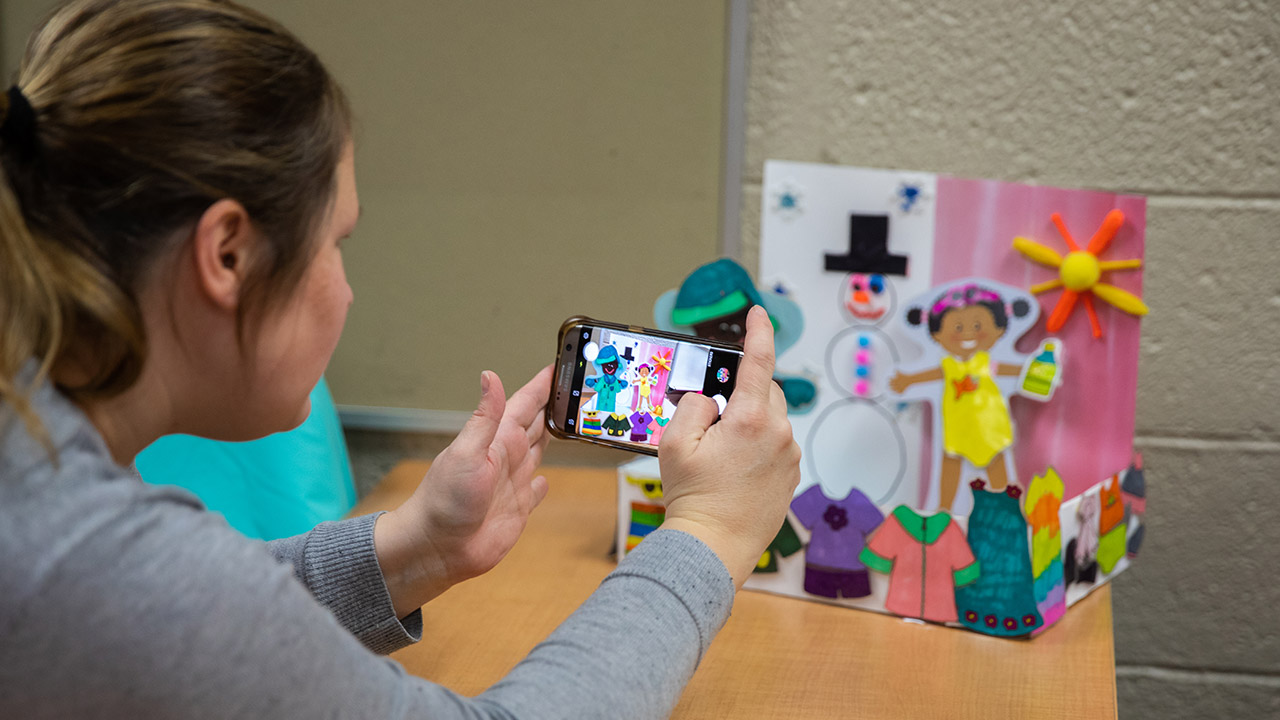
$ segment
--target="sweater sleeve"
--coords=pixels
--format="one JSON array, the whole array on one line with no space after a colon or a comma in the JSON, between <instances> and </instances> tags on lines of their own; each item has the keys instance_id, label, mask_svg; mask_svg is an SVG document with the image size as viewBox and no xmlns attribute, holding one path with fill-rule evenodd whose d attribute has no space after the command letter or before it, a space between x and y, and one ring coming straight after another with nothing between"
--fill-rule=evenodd
<instances>
[{"instance_id":1,"label":"sweater sleeve","mask_svg":"<svg viewBox=\"0 0 1280 720\"><path fill-rule=\"evenodd\" d=\"M422 610L415 611L402 620L397 617L376 556L373 537L374 524L380 512L343 521L322 523L308 533L267 543L268 549L277 560L290 565L296 578L307 588L319 603L329 609L341 625L354 635L369 649L380 654L388 654L420 640L422 631Z\"/></svg>"},{"instance_id":2,"label":"sweater sleeve","mask_svg":"<svg viewBox=\"0 0 1280 720\"><path fill-rule=\"evenodd\" d=\"M334 589L345 572L358 578L371 567L350 537L367 533L371 518L320 527L301 542L303 577L276 557L297 558L298 541L270 547L244 538L207 513L167 501L160 490L124 490L124 483L103 483L100 493L144 492L144 498L90 497L76 507L77 527L29 566L38 595L13 594L2 606L11 622L0 624L0 674L9 693L0 693L0 717L261 718L369 717L454 719L465 718L666 717L729 612L734 591L728 572L711 550L690 535L670 530L655 531L610 574L584 604L500 682L473 699L405 673L399 664L370 652L368 638L379 636L378 612L342 615L357 604ZM362 639L348 631L358 616L372 621ZM67 678L75 679L76 693L65 692ZM345 556L355 568L341 567Z\"/></svg>"}]
</instances>

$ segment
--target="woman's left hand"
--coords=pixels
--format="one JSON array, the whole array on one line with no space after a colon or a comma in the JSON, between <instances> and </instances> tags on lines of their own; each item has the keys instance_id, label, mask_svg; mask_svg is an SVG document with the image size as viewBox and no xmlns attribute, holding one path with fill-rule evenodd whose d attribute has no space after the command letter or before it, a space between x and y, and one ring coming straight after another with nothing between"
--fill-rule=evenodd
<instances>
[{"instance_id":1,"label":"woman's left hand","mask_svg":"<svg viewBox=\"0 0 1280 720\"><path fill-rule=\"evenodd\" d=\"M436 458L414 494L400 507L379 517L375 527L375 542L378 558L398 616L402 618L458 582L480 575L495 566L513 546L526 525L529 514L547 494L548 484L543 476L534 476L549 438L543 418L550 391L551 367L546 367L507 401L500 378L489 370L482 373L482 395L479 406L452 444Z\"/></svg>"}]
</instances>

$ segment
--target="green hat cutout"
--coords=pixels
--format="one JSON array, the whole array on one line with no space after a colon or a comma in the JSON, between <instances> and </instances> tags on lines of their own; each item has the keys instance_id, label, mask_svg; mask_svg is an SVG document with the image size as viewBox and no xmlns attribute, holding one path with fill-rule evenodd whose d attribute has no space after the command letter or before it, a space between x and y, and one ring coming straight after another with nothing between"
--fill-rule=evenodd
<instances>
[{"instance_id":1,"label":"green hat cutout","mask_svg":"<svg viewBox=\"0 0 1280 720\"><path fill-rule=\"evenodd\" d=\"M777 293L760 293L746 270L733 260L721 258L696 269L687 277L678 290L671 290L659 297L655 305L655 323L660 329L692 335L694 325L728 315L757 304L764 306L775 329L775 352L780 353L798 340L803 328L803 314L795 302Z\"/></svg>"}]
</instances>

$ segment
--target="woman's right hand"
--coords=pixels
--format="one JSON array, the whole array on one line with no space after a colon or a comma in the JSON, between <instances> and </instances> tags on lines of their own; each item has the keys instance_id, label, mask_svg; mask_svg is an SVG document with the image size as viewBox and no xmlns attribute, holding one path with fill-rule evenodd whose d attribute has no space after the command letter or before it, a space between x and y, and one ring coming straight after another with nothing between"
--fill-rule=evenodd
<instances>
[{"instance_id":1,"label":"woman's right hand","mask_svg":"<svg viewBox=\"0 0 1280 720\"><path fill-rule=\"evenodd\" d=\"M666 516L662 527L685 531L700 539L719 556L739 589L781 527L799 479L800 448L793 438L783 391L772 380L774 365L773 329L765 310L756 305L748 315L743 358L739 366L737 384L718 424L716 403L701 394L687 393L681 400L662 438L659 452Z\"/></svg>"}]
</instances>

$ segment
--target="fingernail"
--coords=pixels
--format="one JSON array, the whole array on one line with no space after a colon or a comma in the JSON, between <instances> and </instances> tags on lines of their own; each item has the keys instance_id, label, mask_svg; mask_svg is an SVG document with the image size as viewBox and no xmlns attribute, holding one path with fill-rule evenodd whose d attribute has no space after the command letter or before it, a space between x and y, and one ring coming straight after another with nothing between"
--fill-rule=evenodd
<instances>
[{"instance_id":1,"label":"fingernail","mask_svg":"<svg viewBox=\"0 0 1280 720\"><path fill-rule=\"evenodd\" d=\"M482 398L488 394L490 386L490 382L489 380L487 371L482 371L481 376Z\"/></svg>"}]
</instances>

